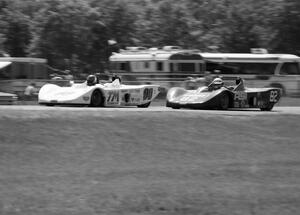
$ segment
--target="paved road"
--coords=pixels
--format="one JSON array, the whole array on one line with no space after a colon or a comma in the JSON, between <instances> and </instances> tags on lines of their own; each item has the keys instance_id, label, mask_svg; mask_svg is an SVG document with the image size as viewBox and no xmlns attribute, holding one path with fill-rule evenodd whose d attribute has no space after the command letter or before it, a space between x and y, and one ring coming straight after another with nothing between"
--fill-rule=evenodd
<instances>
[{"instance_id":1,"label":"paved road","mask_svg":"<svg viewBox=\"0 0 300 215\"><path fill-rule=\"evenodd\" d=\"M216 110L201 110L179 109L173 109L161 106L155 106L147 108L126 107L122 108L100 108L78 107L63 107L59 106L51 107L35 105L27 105L21 106L23 105L12 106L4 105L0 107L0 115L4 116L8 112L12 113L20 111L22 112L26 111L33 112L31 111L48 112L53 112L53 111L57 112L61 111L74 112L111 112L109 113L118 112L130 112L132 115L132 112L169 112L176 113L174 112L183 113L188 113L192 114L192 113L204 115L205 114L210 115L214 115L219 114L217 115L236 116L245 116L250 115L248 116L259 115L287 115L285 114L294 115L300 115L300 107L275 107L272 111L268 112L264 112L257 109L233 110L222 111Z\"/></svg>"}]
</instances>

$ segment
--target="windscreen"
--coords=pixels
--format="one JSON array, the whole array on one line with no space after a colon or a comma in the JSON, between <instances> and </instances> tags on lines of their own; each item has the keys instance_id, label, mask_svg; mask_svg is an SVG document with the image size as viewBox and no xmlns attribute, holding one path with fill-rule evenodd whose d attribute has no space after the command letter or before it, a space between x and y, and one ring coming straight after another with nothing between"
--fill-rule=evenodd
<instances>
[{"instance_id":1,"label":"windscreen","mask_svg":"<svg viewBox=\"0 0 300 215\"><path fill-rule=\"evenodd\" d=\"M206 70L209 71L214 72L212 71L218 70L223 74L234 74L238 75L239 74L243 74L248 75L246 74L265 75L273 75L275 71L277 64L278 63L238 63L228 62L222 63L208 62L206 65Z\"/></svg>"}]
</instances>

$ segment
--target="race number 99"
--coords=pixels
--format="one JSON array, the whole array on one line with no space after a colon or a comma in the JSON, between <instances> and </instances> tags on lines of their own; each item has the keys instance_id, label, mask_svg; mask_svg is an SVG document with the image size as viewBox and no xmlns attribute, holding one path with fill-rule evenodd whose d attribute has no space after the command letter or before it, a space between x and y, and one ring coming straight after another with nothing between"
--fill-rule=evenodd
<instances>
[{"instance_id":1,"label":"race number 99","mask_svg":"<svg viewBox=\"0 0 300 215\"><path fill-rule=\"evenodd\" d=\"M153 93L153 89L151 88L145 88L143 94L143 100L150 100L152 97Z\"/></svg>"},{"instance_id":2,"label":"race number 99","mask_svg":"<svg viewBox=\"0 0 300 215\"><path fill-rule=\"evenodd\" d=\"M273 90L271 91L270 92L270 97L269 101L272 102L277 102L278 100L277 96L278 98L278 91L274 90Z\"/></svg>"}]
</instances>

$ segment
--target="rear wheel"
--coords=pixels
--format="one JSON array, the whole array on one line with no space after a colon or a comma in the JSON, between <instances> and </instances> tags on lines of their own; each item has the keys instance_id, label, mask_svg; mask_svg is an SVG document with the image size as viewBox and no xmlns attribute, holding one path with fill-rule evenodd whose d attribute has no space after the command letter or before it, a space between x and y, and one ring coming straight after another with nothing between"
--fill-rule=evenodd
<instances>
[{"instance_id":1,"label":"rear wheel","mask_svg":"<svg viewBox=\"0 0 300 215\"><path fill-rule=\"evenodd\" d=\"M93 107L98 107L103 106L103 102L104 100L102 94L100 90L96 90L92 93L91 98L90 106Z\"/></svg>"},{"instance_id":2,"label":"rear wheel","mask_svg":"<svg viewBox=\"0 0 300 215\"><path fill-rule=\"evenodd\" d=\"M144 104L138 105L137 106L137 107L142 108L146 108L150 106L151 102L149 102Z\"/></svg>"},{"instance_id":3,"label":"rear wheel","mask_svg":"<svg viewBox=\"0 0 300 215\"><path fill-rule=\"evenodd\" d=\"M220 109L225 110L227 110L229 106L229 97L228 93L225 93L221 96L220 101L220 106L219 104Z\"/></svg>"}]
</instances>

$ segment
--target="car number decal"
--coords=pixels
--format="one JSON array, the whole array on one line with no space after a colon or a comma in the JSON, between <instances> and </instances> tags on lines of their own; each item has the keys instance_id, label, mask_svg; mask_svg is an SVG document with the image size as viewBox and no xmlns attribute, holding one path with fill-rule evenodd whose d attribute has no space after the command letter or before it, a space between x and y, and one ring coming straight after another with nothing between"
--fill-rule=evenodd
<instances>
[{"instance_id":1,"label":"car number decal","mask_svg":"<svg viewBox=\"0 0 300 215\"><path fill-rule=\"evenodd\" d=\"M278 100L277 96L278 98L278 91L277 90L273 90L271 91L270 92L270 96L269 101L272 102L277 102Z\"/></svg>"},{"instance_id":2,"label":"car number decal","mask_svg":"<svg viewBox=\"0 0 300 215\"><path fill-rule=\"evenodd\" d=\"M143 100L150 100L152 98L153 92L153 88L145 88L143 94Z\"/></svg>"},{"instance_id":3,"label":"car number decal","mask_svg":"<svg viewBox=\"0 0 300 215\"><path fill-rule=\"evenodd\" d=\"M119 102L119 91L108 91L107 102L107 103L114 104Z\"/></svg>"}]
</instances>

